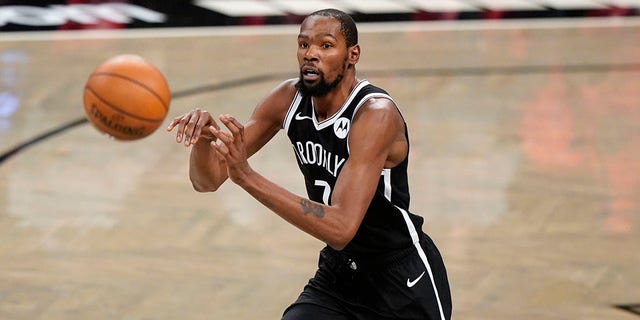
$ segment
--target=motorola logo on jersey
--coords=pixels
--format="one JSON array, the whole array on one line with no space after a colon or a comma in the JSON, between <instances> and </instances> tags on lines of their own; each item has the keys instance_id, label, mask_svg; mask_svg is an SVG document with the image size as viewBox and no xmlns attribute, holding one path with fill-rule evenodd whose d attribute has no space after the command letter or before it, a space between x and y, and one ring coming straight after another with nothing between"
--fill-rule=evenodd
<instances>
[{"instance_id":1,"label":"motorola logo on jersey","mask_svg":"<svg viewBox=\"0 0 640 320\"><path fill-rule=\"evenodd\" d=\"M335 135L339 138L342 139L346 138L349 132L350 128L350 120L347 118L342 117L342 118L337 119L337 121L335 122L333 127Z\"/></svg>"}]
</instances>

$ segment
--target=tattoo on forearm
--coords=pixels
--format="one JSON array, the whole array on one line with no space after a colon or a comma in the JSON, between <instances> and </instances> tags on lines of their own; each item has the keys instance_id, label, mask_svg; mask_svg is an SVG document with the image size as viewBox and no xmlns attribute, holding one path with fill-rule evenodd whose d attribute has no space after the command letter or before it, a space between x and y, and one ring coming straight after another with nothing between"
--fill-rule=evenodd
<instances>
[{"instance_id":1,"label":"tattoo on forearm","mask_svg":"<svg viewBox=\"0 0 640 320\"><path fill-rule=\"evenodd\" d=\"M314 215L319 218L323 218L325 214L323 206L313 202L307 199L301 199L300 203L305 215L310 213Z\"/></svg>"}]
</instances>

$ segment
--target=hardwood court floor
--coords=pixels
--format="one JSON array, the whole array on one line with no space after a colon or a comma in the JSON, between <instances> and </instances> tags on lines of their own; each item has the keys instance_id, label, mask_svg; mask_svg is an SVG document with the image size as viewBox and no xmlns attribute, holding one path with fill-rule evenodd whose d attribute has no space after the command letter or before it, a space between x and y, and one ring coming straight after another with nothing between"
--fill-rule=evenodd
<instances>
[{"instance_id":1,"label":"hardwood court floor","mask_svg":"<svg viewBox=\"0 0 640 320\"><path fill-rule=\"evenodd\" d=\"M412 153L410 163L413 211L426 217L425 230L435 239L446 261L452 286L455 319L585 319L634 320L639 316L613 306L640 304L640 24L635 18L590 24L586 20L519 22L362 26L360 76L387 89L399 104L409 124ZM213 195L193 192L187 177L188 149L175 143L173 135L160 130L144 140L126 143L109 140L84 123L38 142L0 163L0 319L278 319L314 272L320 242L288 225L230 183ZM169 119L197 106L246 119L256 102L281 79L295 76L295 28L276 28L273 33L198 30L199 35L182 32L124 32L122 37L12 36L0 35L1 86L20 99L17 111L5 100L0 113L0 152L82 118L82 86L91 70L104 59L120 53L136 53L155 63L166 74L174 93ZM250 161L264 175L302 195L303 184L287 139L281 134Z\"/></svg>"}]
</instances>

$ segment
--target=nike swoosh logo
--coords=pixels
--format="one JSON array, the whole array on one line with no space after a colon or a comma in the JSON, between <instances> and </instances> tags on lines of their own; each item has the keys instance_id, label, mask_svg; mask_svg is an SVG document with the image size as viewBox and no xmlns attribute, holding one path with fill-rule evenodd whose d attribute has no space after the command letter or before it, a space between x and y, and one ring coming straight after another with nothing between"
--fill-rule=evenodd
<instances>
[{"instance_id":1,"label":"nike swoosh logo","mask_svg":"<svg viewBox=\"0 0 640 320\"><path fill-rule=\"evenodd\" d=\"M426 271L423 271L416 279L412 281L408 278L407 281L406 285L410 288L414 286L417 282L419 282L422 277L424 276Z\"/></svg>"},{"instance_id":2,"label":"nike swoosh logo","mask_svg":"<svg viewBox=\"0 0 640 320\"><path fill-rule=\"evenodd\" d=\"M305 119L314 120L310 117L306 116L302 116L301 113L302 112L300 112L296 114L295 117L296 120L303 120Z\"/></svg>"}]
</instances>

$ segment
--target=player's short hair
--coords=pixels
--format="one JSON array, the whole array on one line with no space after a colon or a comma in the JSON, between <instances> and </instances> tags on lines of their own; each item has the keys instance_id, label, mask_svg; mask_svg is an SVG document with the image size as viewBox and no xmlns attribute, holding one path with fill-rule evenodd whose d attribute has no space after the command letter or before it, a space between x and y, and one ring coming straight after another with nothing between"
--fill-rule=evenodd
<instances>
[{"instance_id":1,"label":"player's short hair","mask_svg":"<svg viewBox=\"0 0 640 320\"><path fill-rule=\"evenodd\" d=\"M335 19L339 21L341 25L341 32L343 33L347 47L350 47L358 44L358 32L356 24L352 17L348 14L342 11L332 8L324 9L313 12L308 16L318 16L329 17Z\"/></svg>"}]
</instances>

